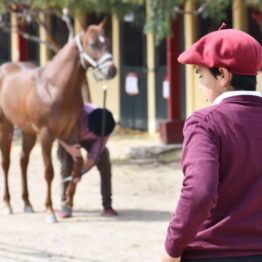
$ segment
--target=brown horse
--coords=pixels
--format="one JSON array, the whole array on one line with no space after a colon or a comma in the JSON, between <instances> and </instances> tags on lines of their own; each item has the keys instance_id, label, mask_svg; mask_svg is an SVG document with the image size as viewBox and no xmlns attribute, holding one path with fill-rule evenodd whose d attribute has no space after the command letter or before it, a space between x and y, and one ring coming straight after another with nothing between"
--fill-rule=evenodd
<instances>
[{"instance_id":1,"label":"brown horse","mask_svg":"<svg viewBox=\"0 0 262 262\"><path fill-rule=\"evenodd\" d=\"M30 153L36 141L37 134L41 145L45 171L45 177L47 184L47 195L45 204L46 210L46 221L52 223L57 222L52 205L51 188L54 172L51 157L52 144L56 138L60 139L68 143L78 143L78 122L83 104L81 93L81 87L88 67L93 67L103 79L109 79L116 75L116 69L112 61L112 57L109 52L109 42L104 33L104 21L98 25L92 25L70 42L64 46L50 62L45 67L38 67L29 63L9 63L3 64L0 68L0 148L2 156L2 166L4 174L4 203L5 205L4 214L11 214L12 212L8 182L8 173L10 162L10 151L12 139L13 127L16 126L22 130L22 150L20 160L22 179L22 196L25 206L25 212L33 212L29 199L27 183L27 169ZM73 205L73 197L75 190L75 183L71 182L68 188L66 204L71 209ZM79 176L82 163L82 159L80 158L75 161L73 173L74 179Z\"/></svg>"}]
</instances>

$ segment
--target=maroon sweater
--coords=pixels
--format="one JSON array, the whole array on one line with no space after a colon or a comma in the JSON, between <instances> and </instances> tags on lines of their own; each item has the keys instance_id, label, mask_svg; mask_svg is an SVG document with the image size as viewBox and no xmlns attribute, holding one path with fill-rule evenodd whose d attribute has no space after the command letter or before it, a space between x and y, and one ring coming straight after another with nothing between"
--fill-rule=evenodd
<instances>
[{"instance_id":1,"label":"maroon sweater","mask_svg":"<svg viewBox=\"0 0 262 262\"><path fill-rule=\"evenodd\" d=\"M262 97L243 95L225 98L220 104L211 106L196 112L186 121L184 129L184 141L182 161L181 161L184 174L184 180L180 198L175 212L169 226L165 246L167 252L171 257L198 258L235 256L246 256L262 254Z\"/></svg>"}]
</instances>

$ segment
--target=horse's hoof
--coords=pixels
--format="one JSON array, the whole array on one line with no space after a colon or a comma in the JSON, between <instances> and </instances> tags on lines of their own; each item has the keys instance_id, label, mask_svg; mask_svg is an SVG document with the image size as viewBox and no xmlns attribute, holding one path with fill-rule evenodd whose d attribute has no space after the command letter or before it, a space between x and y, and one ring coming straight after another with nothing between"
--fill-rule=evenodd
<instances>
[{"instance_id":1,"label":"horse's hoof","mask_svg":"<svg viewBox=\"0 0 262 262\"><path fill-rule=\"evenodd\" d=\"M33 206L28 205L24 207L24 212L27 213L34 213L34 211L32 207Z\"/></svg>"},{"instance_id":2,"label":"horse's hoof","mask_svg":"<svg viewBox=\"0 0 262 262\"><path fill-rule=\"evenodd\" d=\"M58 216L63 219L66 218L72 217L72 207L65 205L64 206L63 204L62 209L59 213L58 211Z\"/></svg>"},{"instance_id":3,"label":"horse's hoof","mask_svg":"<svg viewBox=\"0 0 262 262\"><path fill-rule=\"evenodd\" d=\"M13 211L11 207L7 207L3 209L2 214L5 215L9 215L13 214Z\"/></svg>"},{"instance_id":4,"label":"horse's hoof","mask_svg":"<svg viewBox=\"0 0 262 262\"><path fill-rule=\"evenodd\" d=\"M46 223L51 224L57 223L57 220L55 215L53 214L50 214L46 215Z\"/></svg>"}]
</instances>

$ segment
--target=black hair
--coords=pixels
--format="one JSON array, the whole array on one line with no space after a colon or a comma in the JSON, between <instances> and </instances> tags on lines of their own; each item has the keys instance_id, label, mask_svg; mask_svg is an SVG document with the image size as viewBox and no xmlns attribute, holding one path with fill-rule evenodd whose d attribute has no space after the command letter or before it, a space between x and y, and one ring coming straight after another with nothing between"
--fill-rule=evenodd
<instances>
[{"instance_id":1,"label":"black hair","mask_svg":"<svg viewBox=\"0 0 262 262\"><path fill-rule=\"evenodd\" d=\"M113 130L114 129L116 124L112 114L109 110L105 109L98 108L94 110L93 110L88 117L88 122L90 131L94 133L95 135L100 136L100 137L109 135Z\"/></svg>"},{"instance_id":2,"label":"black hair","mask_svg":"<svg viewBox=\"0 0 262 262\"><path fill-rule=\"evenodd\" d=\"M232 77L231 84L234 89L237 90L244 90L255 91L257 82L256 76L250 75L246 75L234 74L233 72ZM218 68L209 68L210 71L213 76L216 77L220 75L221 75L221 73Z\"/></svg>"}]
</instances>

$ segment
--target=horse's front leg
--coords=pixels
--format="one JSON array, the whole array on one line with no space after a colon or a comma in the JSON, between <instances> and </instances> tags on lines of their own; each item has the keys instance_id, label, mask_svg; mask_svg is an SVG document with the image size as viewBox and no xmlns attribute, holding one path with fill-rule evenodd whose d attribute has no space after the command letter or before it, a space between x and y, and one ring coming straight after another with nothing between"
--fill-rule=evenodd
<instances>
[{"instance_id":1,"label":"horse's front leg","mask_svg":"<svg viewBox=\"0 0 262 262\"><path fill-rule=\"evenodd\" d=\"M10 165L10 154L12 139L13 131L13 127L11 123L4 119L1 119L0 130L0 147L2 159L2 167L4 174L4 195L3 193L4 207L3 214L8 215L12 214L13 213L12 208L10 202L10 196L8 178L8 173Z\"/></svg>"},{"instance_id":2,"label":"horse's front leg","mask_svg":"<svg viewBox=\"0 0 262 262\"><path fill-rule=\"evenodd\" d=\"M79 157L75 159L71 176L72 176L72 180L68 183L65 189L66 194L66 198L64 202L62 207L62 211L59 215L64 218L73 216L72 215L73 200L76 189L76 181L80 179L81 174L80 173L82 168L83 162L83 158ZM79 126L77 125L73 130L69 139L68 138L68 143L71 144L77 144L79 140L78 133L79 135Z\"/></svg>"},{"instance_id":3,"label":"horse's front leg","mask_svg":"<svg viewBox=\"0 0 262 262\"><path fill-rule=\"evenodd\" d=\"M57 221L52 205L51 191L51 187L54 176L54 170L53 168L51 155L52 151L52 146L54 139L50 132L47 128L43 128L40 133L40 140L41 146L44 165L45 171L45 178L47 185L47 195L45 204L46 210L46 222L49 223L56 223Z\"/></svg>"},{"instance_id":4,"label":"horse's front leg","mask_svg":"<svg viewBox=\"0 0 262 262\"><path fill-rule=\"evenodd\" d=\"M71 207L72 209L73 205L73 198L75 193L76 187L76 182L80 177L82 175L80 175L83 163L83 161L82 157L78 157L74 162L74 166L72 174L72 179L68 185L66 192L66 198L65 205Z\"/></svg>"},{"instance_id":5,"label":"horse's front leg","mask_svg":"<svg viewBox=\"0 0 262 262\"><path fill-rule=\"evenodd\" d=\"M32 213L33 211L33 209L29 200L28 186L27 179L27 170L29 159L30 153L35 144L36 140L36 135L28 134L27 134L23 132L22 143L22 149L20 157L20 161L22 176L22 198L24 201L24 211L27 213Z\"/></svg>"}]
</instances>

